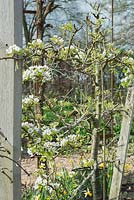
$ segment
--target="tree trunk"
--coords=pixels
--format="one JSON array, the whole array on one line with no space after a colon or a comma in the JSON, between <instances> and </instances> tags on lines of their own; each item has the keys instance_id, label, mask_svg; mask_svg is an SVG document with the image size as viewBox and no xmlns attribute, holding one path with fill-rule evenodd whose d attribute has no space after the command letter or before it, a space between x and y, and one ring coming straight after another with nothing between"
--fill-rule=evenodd
<instances>
[{"instance_id":1,"label":"tree trunk","mask_svg":"<svg viewBox=\"0 0 134 200\"><path fill-rule=\"evenodd\" d=\"M41 0L36 0L37 6L36 18L37 34L37 39L41 39L42 41L43 37L43 23L44 25L43 20L43 1ZM35 105L35 118L37 122L37 123L39 127L42 120L42 118L43 112L41 107L41 103L39 101L39 103ZM34 83L34 95L40 98L41 98L42 94L41 96L42 90L42 86L40 82L36 81ZM39 65L43 65L43 59L41 58L38 64Z\"/></svg>"},{"instance_id":2,"label":"tree trunk","mask_svg":"<svg viewBox=\"0 0 134 200\"><path fill-rule=\"evenodd\" d=\"M41 0L36 0L37 6L36 19L37 33L37 38L42 40L43 38L43 28L44 24L43 19L43 1Z\"/></svg>"},{"instance_id":3,"label":"tree trunk","mask_svg":"<svg viewBox=\"0 0 134 200\"><path fill-rule=\"evenodd\" d=\"M100 89L101 91L100 84L100 77L99 68L97 65L96 70L96 84L95 88L96 102L96 116L94 126L95 127L93 131L92 139L92 143L91 158L94 162L95 167L95 171L92 177L92 182L93 198L94 200L98 200L101 199L101 193L100 189L101 189L99 181L99 177L98 160L98 153L100 137L99 135L100 119L101 110L100 95Z\"/></svg>"}]
</instances>

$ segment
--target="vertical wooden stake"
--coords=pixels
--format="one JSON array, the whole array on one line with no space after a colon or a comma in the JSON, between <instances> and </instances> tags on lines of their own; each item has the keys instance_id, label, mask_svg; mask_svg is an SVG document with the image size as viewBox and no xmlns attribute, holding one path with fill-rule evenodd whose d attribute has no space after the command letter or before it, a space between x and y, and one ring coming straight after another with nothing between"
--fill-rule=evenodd
<instances>
[{"instance_id":1,"label":"vertical wooden stake","mask_svg":"<svg viewBox=\"0 0 134 200\"><path fill-rule=\"evenodd\" d=\"M11 59L12 60L0 60L0 156L0 200L20 200L20 187L21 189L20 169L12 160L12 159L20 163L21 155L20 129L21 125L21 67L17 68L16 67L15 61ZM0 0L0 57L5 56L6 48L14 44L21 46L22 44L22 0Z\"/></svg>"},{"instance_id":2,"label":"vertical wooden stake","mask_svg":"<svg viewBox=\"0 0 134 200\"><path fill-rule=\"evenodd\" d=\"M133 118L134 106L134 87L130 88L129 88L126 100L125 109L125 111L123 117L121 129L120 136L118 144L117 153L117 155L114 168L113 173L112 181L110 191L109 200L116 200L120 199L120 192L122 180L122 178L124 170L124 165L126 160L126 156L128 147L129 138L131 127L131 123Z\"/></svg>"}]
</instances>

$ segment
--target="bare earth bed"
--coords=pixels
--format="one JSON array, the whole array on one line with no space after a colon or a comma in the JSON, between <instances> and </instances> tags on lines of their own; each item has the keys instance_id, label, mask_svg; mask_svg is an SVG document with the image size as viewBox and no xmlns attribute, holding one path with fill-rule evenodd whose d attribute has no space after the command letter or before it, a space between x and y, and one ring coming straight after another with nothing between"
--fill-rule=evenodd
<instances>
[{"instance_id":1,"label":"bare earth bed","mask_svg":"<svg viewBox=\"0 0 134 200\"><path fill-rule=\"evenodd\" d=\"M124 174L122 186L122 191L123 195L122 196L122 200L134 200L134 156L130 156L132 157L127 158L127 166L128 166L125 173ZM22 166L30 175L31 176L26 175L24 171L22 169L22 185L33 185L36 178L35 174L38 170L38 164L36 156L35 158L26 158L22 159ZM65 168L70 171L74 168L80 167L79 166L79 165L81 158L84 158L84 155L79 155L75 154L77 155L73 155L70 157L57 157L55 160L56 165L58 169L59 170L63 168ZM88 159L88 157L86 154L86 159Z\"/></svg>"}]
</instances>

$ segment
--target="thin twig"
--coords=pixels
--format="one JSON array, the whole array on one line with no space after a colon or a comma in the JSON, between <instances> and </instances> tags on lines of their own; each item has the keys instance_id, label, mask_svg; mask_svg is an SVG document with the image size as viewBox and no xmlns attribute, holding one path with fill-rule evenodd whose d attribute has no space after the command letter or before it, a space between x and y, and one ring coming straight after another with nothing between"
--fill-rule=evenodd
<instances>
[{"instance_id":1,"label":"thin twig","mask_svg":"<svg viewBox=\"0 0 134 200\"><path fill-rule=\"evenodd\" d=\"M9 157L4 155L0 155L1 158L6 158L11 161L12 161L19 167L29 176L30 176L30 172L29 174L18 162L13 159Z\"/></svg>"}]
</instances>

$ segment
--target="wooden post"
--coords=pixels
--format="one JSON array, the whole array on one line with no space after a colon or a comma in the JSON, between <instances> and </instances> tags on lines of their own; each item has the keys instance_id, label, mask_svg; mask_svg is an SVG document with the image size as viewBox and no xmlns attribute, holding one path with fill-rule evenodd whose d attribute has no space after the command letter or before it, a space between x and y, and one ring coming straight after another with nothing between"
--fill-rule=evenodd
<instances>
[{"instance_id":1,"label":"wooden post","mask_svg":"<svg viewBox=\"0 0 134 200\"><path fill-rule=\"evenodd\" d=\"M134 87L130 88L129 88L126 100L125 109L125 111L123 117L121 129L119 141L118 143L117 154L114 168L113 173L112 181L110 191L109 200L116 200L120 199L120 190L121 188L122 178L124 170L124 165L126 160L126 156L128 147L129 138L131 127L131 123L133 118L134 106Z\"/></svg>"},{"instance_id":2,"label":"wooden post","mask_svg":"<svg viewBox=\"0 0 134 200\"><path fill-rule=\"evenodd\" d=\"M11 59L12 60L0 60L0 200L20 200L20 190L21 182L20 169L12 160L20 162L21 156L20 128L21 126L21 68L16 69L15 65L15 61ZM0 0L0 57L5 56L6 47L15 44L21 47L22 43L22 0Z\"/></svg>"}]
</instances>

